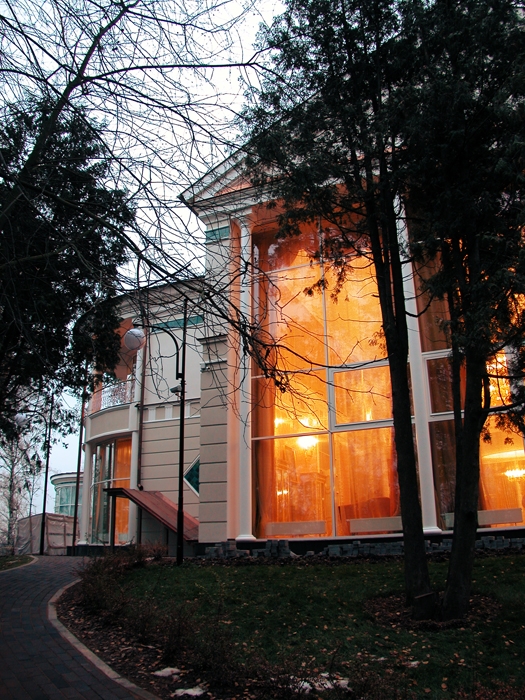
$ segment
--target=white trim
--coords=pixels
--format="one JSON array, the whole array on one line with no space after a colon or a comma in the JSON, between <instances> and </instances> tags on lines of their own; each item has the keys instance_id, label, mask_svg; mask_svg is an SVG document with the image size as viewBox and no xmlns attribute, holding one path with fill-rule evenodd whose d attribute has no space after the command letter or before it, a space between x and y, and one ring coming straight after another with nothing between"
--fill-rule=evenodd
<instances>
[{"instance_id":1,"label":"white trim","mask_svg":"<svg viewBox=\"0 0 525 700\"><path fill-rule=\"evenodd\" d=\"M253 495L252 488L251 407L251 357L243 350L244 344L240 338L239 353L240 357L239 368L240 383L239 390L239 480L239 533L236 539L255 539L253 535L252 504ZM240 287L240 299L239 303L241 316L251 319L251 285L252 281L250 272L251 266L251 233L245 218L241 218L239 222L241 231L240 240L240 265L245 267L241 270Z\"/></svg>"},{"instance_id":2,"label":"white trim","mask_svg":"<svg viewBox=\"0 0 525 700\"><path fill-rule=\"evenodd\" d=\"M439 530L438 525L434 489L434 480L430 436L428 424L430 413L430 399L425 378L427 374L426 363L421 350L416 293L412 264L410 260L405 260L405 272L403 276L405 303L407 312L413 315L407 315L410 366L415 432L416 439L423 528L432 532ZM402 245L407 245L408 237L404 219L398 218L398 237Z\"/></svg>"}]
</instances>

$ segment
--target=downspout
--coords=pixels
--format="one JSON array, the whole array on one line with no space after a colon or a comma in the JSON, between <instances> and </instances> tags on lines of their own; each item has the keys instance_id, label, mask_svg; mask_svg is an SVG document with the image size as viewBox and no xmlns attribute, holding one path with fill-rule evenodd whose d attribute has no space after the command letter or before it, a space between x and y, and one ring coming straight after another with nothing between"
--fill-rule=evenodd
<instances>
[{"instance_id":1,"label":"downspout","mask_svg":"<svg viewBox=\"0 0 525 700\"><path fill-rule=\"evenodd\" d=\"M142 455L143 447L143 434L144 412L144 398L147 360L148 340L148 335L146 335L146 341L142 351L142 365L141 370L140 393L138 402L136 405L139 411L138 443L137 462L137 486L141 491L143 488L141 478Z\"/></svg>"},{"instance_id":2,"label":"downspout","mask_svg":"<svg viewBox=\"0 0 525 700\"><path fill-rule=\"evenodd\" d=\"M140 379L135 376L135 385L133 399L135 409L139 412L137 421L137 414L135 413L132 419L130 414L130 421L133 425L131 438L132 440L130 474L130 488L142 490L141 477L142 450L143 436L144 410L144 386L146 374L146 365L147 337L144 346L138 352L142 354L137 355L137 374L140 374ZM128 530L129 539L136 542L140 539L141 521L141 513L136 511L138 507L130 500L129 507ZM139 357L141 364L139 368L139 359Z\"/></svg>"}]
</instances>

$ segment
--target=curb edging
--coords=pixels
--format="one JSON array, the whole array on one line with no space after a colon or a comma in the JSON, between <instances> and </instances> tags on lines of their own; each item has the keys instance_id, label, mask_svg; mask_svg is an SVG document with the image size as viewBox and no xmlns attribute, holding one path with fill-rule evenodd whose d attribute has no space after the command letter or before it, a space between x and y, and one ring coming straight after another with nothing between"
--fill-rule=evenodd
<instances>
[{"instance_id":1,"label":"curb edging","mask_svg":"<svg viewBox=\"0 0 525 700\"><path fill-rule=\"evenodd\" d=\"M39 560L37 560L36 556L32 555L27 555L31 557L30 561L24 564L19 565L12 568L4 569L0 571L0 575L4 573L6 573L24 568L31 565L32 564ZM25 556L25 555L21 555L21 556Z\"/></svg>"},{"instance_id":2,"label":"curb edging","mask_svg":"<svg viewBox=\"0 0 525 700\"><path fill-rule=\"evenodd\" d=\"M67 641L100 671L109 678L128 690L132 695L140 700L161 700L159 697L139 687L126 678L120 675L97 656L86 646L71 633L60 621L57 616L56 607L56 603L63 593L69 588L78 583L78 579L64 586L55 593L48 602L47 609L47 616L49 621L66 641Z\"/></svg>"}]
</instances>

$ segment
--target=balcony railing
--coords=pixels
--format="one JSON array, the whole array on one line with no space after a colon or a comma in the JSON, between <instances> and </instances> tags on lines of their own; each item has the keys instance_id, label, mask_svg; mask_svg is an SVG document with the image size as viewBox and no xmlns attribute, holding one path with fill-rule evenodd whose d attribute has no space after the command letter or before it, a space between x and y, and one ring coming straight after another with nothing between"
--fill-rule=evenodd
<instances>
[{"instance_id":1,"label":"balcony railing","mask_svg":"<svg viewBox=\"0 0 525 700\"><path fill-rule=\"evenodd\" d=\"M133 394L134 384L133 380L125 380L96 390L93 395L90 408L90 414L107 408L126 404L131 402L133 398Z\"/></svg>"}]
</instances>

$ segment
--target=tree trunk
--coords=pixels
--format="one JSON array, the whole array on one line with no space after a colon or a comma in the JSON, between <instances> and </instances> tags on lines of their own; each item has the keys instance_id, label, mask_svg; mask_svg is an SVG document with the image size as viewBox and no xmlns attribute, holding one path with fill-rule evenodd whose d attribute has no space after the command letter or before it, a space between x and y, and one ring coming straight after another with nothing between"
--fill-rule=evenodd
<instances>
[{"instance_id":1,"label":"tree trunk","mask_svg":"<svg viewBox=\"0 0 525 700\"><path fill-rule=\"evenodd\" d=\"M442 603L441 616L444 621L464 617L468 611L474 559L476 532L478 524L477 517L480 469L479 464L479 444L481 431L487 415L486 410L483 406L482 393L486 371L485 359L475 356L471 353L466 353L466 387L464 417L461 440L460 458L456 466L455 513L453 542L444 597Z\"/></svg>"},{"instance_id":2,"label":"tree trunk","mask_svg":"<svg viewBox=\"0 0 525 700\"><path fill-rule=\"evenodd\" d=\"M407 378L407 357L403 358L399 353L389 354L389 362L392 393L395 441L404 539L405 581L407 603L413 605L417 597L426 595L432 591L431 587L426 556L421 509L419 497L419 490L410 404L410 399ZM414 614L416 618L427 617L424 613L415 609ZM429 610L429 617L433 616Z\"/></svg>"},{"instance_id":3,"label":"tree trunk","mask_svg":"<svg viewBox=\"0 0 525 700\"><path fill-rule=\"evenodd\" d=\"M403 273L401 261L393 196L391 192L387 193L384 188L381 197L381 228L378 224L378 213L373 196L366 199L368 226L377 281L390 372L394 429L404 542L406 602L412 606L420 596L426 597L432 592L426 557L412 421L408 373L408 333L403 284ZM433 617L433 605L428 606L428 599L422 609L414 608L413 615L418 618ZM368 163L368 191L373 193L374 181L372 164Z\"/></svg>"}]
</instances>

